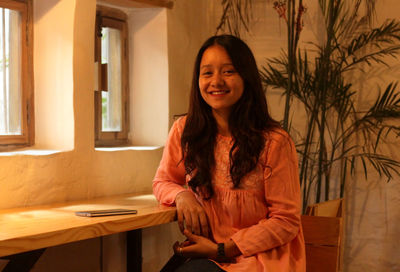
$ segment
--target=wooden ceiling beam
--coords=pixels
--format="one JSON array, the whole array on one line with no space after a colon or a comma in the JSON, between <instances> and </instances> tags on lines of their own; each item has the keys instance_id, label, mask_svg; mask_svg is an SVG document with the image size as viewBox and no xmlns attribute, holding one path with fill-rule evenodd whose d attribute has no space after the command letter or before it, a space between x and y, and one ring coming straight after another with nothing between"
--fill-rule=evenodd
<instances>
[{"instance_id":1,"label":"wooden ceiling beam","mask_svg":"<svg viewBox=\"0 0 400 272\"><path fill-rule=\"evenodd\" d=\"M171 0L101 0L100 3L106 3L119 6L121 7L132 8L150 8L159 7L172 8L173 6L173 1Z\"/></svg>"}]
</instances>

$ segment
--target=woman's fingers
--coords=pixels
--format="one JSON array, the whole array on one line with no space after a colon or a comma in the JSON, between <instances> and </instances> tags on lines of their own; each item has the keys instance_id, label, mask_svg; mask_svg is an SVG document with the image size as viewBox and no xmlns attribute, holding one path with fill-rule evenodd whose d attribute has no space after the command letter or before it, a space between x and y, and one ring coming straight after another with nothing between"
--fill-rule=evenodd
<instances>
[{"instance_id":1,"label":"woman's fingers","mask_svg":"<svg viewBox=\"0 0 400 272\"><path fill-rule=\"evenodd\" d=\"M202 233L204 237L209 237L208 221L206 216L204 212L202 213L201 213L199 217L201 228L201 233Z\"/></svg>"},{"instance_id":2,"label":"woman's fingers","mask_svg":"<svg viewBox=\"0 0 400 272\"><path fill-rule=\"evenodd\" d=\"M197 235L201 235L201 229L199 221L199 216L196 212L192 218L192 233L196 234Z\"/></svg>"},{"instance_id":3,"label":"woman's fingers","mask_svg":"<svg viewBox=\"0 0 400 272\"><path fill-rule=\"evenodd\" d=\"M187 229L192 232L192 220L193 220L191 212L189 210L185 210L184 213L185 229Z\"/></svg>"},{"instance_id":4,"label":"woman's fingers","mask_svg":"<svg viewBox=\"0 0 400 272\"><path fill-rule=\"evenodd\" d=\"M202 234L201 233L201 230L199 220L199 215L187 209L184 210L178 209L177 214L179 227L182 233L184 229L187 229L192 232L198 235Z\"/></svg>"},{"instance_id":5,"label":"woman's fingers","mask_svg":"<svg viewBox=\"0 0 400 272\"><path fill-rule=\"evenodd\" d=\"M209 230L207 218L203 208L200 204L195 197L192 192L185 191L178 194L175 200L177 208L178 222L179 227L182 233L184 229L188 229L189 231L198 235L203 235L207 238L209 234Z\"/></svg>"},{"instance_id":6,"label":"woman's fingers","mask_svg":"<svg viewBox=\"0 0 400 272\"><path fill-rule=\"evenodd\" d=\"M178 247L180 247L180 243L177 241L176 241L173 246L174 253L177 254L179 253Z\"/></svg>"},{"instance_id":7,"label":"woman's fingers","mask_svg":"<svg viewBox=\"0 0 400 272\"><path fill-rule=\"evenodd\" d=\"M191 238L193 237L192 233L186 229L185 229L183 233L188 239L190 242L194 242Z\"/></svg>"},{"instance_id":8,"label":"woman's fingers","mask_svg":"<svg viewBox=\"0 0 400 272\"><path fill-rule=\"evenodd\" d=\"M177 211L177 213L178 225L181 232L182 234L184 230L184 221L183 210L182 212L179 208Z\"/></svg>"},{"instance_id":9,"label":"woman's fingers","mask_svg":"<svg viewBox=\"0 0 400 272\"><path fill-rule=\"evenodd\" d=\"M206 237L208 237L208 221L205 213L202 207L200 205L189 209L188 214L190 214L190 220L186 219L185 218L186 224L186 228L193 233L197 235L202 235Z\"/></svg>"},{"instance_id":10,"label":"woman's fingers","mask_svg":"<svg viewBox=\"0 0 400 272\"><path fill-rule=\"evenodd\" d=\"M186 240L180 244L180 246L185 247L186 247L192 244L193 243L188 240Z\"/></svg>"},{"instance_id":11,"label":"woman's fingers","mask_svg":"<svg viewBox=\"0 0 400 272\"><path fill-rule=\"evenodd\" d=\"M202 236L199 236L190 232L186 229L185 229L183 233L188 239L191 243L197 243L199 239Z\"/></svg>"},{"instance_id":12,"label":"woman's fingers","mask_svg":"<svg viewBox=\"0 0 400 272\"><path fill-rule=\"evenodd\" d=\"M183 256L188 257L200 257L215 258L217 251L217 245L210 240L204 237L196 235L185 229L183 234L188 238L189 244L185 242L179 245L181 247L176 249L177 252Z\"/></svg>"},{"instance_id":13,"label":"woman's fingers","mask_svg":"<svg viewBox=\"0 0 400 272\"><path fill-rule=\"evenodd\" d=\"M182 256L191 258L192 257L200 257L196 252L196 245L188 245L190 246L182 247L182 249L178 249L178 254Z\"/></svg>"}]
</instances>

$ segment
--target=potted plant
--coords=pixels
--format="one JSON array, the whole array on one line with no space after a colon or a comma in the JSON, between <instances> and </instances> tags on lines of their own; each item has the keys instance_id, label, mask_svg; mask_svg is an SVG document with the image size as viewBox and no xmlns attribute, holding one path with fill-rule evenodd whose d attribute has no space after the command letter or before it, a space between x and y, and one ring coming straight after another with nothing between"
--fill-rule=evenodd
<instances>
[{"instance_id":1,"label":"potted plant","mask_svg":"<svg viewBox=\"0 0 400 272\"><path fill-rule=\"evenodd\" d=\"M374 101L366 109L365 104L356 103L356 97L367 90L356 87L353 75L361 72L375 64L386 64L385 59L388 55L394 57L400 53L400 22L391 19L376 27L372 27L375 0L359 0L353 1L333 0L320 0L316 3L321 10L324 20L322 26L325 31L324 44L318 44L314 41L309 41L313 48L308 50L299 48L298 43L303 26L302 17L306 11L302 0L274 1L274 7L281 18L287 22L287 48L281 56L267 60L260 71L265 87L280 89L285 97L285 107L282 125L291 135L295 142L299 156L300 181L303 192L303 212L308 204L330 200L330 189L337 184L342 198L348 174L354 174L357 166L361 166L367 179L369 171L374 171L381 177L386 177L389 181L395 174L399 175L400 162L392 158L380 148L387 138L400 136L400 127L389 121L400 116L400 96L396 82L389 82L382 92L373 90L379 94ZM244 31L249 31L251 19L251 0L222 0L223 11L217 31L227 31L239 36ZM306 113L307 121L300 126L293 126L293 103L299 104ZM361 9L362 3L368 7L364 13Z\"/></svg>"}]
</instances>

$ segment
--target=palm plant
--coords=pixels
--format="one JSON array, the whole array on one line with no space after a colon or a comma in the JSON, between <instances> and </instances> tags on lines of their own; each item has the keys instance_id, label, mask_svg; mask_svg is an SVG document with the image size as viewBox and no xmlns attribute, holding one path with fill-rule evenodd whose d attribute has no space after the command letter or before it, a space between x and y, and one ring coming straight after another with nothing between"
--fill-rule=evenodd
<instances>
[{"instance_id":1,"label":"palm plant","mask_svg":"<svg viewBox=\"0 0 400 272\"><path fill-rule=\"evenodd\" d=\"M267 60L267 64L260 69L262 79L266 86L283 90L282 94L286 96L283 126L294 138L299 156L300 180L303 192L303 207L312 202L318 202L330 199L332 187L338 187L342 198L348 174L353 174L360 165L366 179L371 171L390 180L394 174L400 175L400 162L394 159L384 151L384 143L393 136L397 139L400 135L400 126L389 121L400 117L400 94L397 89L397 83L391 81L367 108L364 103L356 103L356 98L368 91L364 88L358 87L352 75L360 73L377 64L386 64L387 56L396 57L400 52L400 22L391 19L376 28L371 27L375 4L375 0L319 0L318 3L324 17L325 38L323 44L312 43L314 57L310 58L310 51L298 48L298 43L302 27L302 15L304 11L302 0L287 0L273 3L279 15L287 21L288 45L286 52L282 56ZM306 113L307 119L303 126L293 125L293 103L300 104ZM367 6L366 12L362 16L361 5ZM309 198L315 196L314 200Z\"/></svg>"}]
</instances>

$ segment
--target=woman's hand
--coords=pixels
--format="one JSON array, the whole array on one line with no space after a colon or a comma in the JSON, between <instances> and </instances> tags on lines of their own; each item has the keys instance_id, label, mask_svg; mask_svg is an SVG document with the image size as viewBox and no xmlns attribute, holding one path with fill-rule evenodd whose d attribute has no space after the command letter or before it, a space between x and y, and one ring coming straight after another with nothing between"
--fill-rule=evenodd
<instances>
[{"instance_id":1,"label":"woman's hand","mask_svg":"<svg viewBox=\"0 0 400 272\"><path fill-rule=\"evenodd\" d=\"M181 231L183 233L185 228L190 232L197 235L201 235L205 237L209 237L209 228L207 218L205 212L203 208L197 200L193 193L189 191L185 191L177 194L175 201L177 210L178 224Z\"/></svg>"},{"instance_id":2,"label":"woman's hand","mask_svg":"<svg viewBox=\"0 0 400 272\"><path fill-rule=\"evenodd\" d=\"M189 239L181 244L178 242L176 242L173 247L175 254L191 258L206 258L217 259L217 244L206 238L198 235L193 234L186 229L182 233Z\"/></svg>"}]
</instances>

